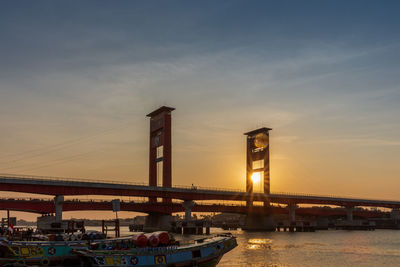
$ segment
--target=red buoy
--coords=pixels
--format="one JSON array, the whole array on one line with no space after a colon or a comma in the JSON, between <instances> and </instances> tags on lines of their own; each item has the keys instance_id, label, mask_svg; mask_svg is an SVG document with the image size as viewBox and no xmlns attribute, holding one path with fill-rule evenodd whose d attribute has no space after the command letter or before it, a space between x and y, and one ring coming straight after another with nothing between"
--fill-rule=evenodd
<instances>
[{"instance_id":1,"label":"red buoy","mask_svg":"<svg viewBox=\"0 0 400 267\"><path fill-rule=\"evenodd\" d=\"M142 233L138 234L134 236L133 236L132 240L134 244L138 247L145 247L147 244L148 240L147 236Z\"/></svg>"},{"instance_id":2,"label":"red buoy","mask_svg":"<svg viewBox=\"0 0 400 267\"><path fill-rule=\"evenodd\" d=\"M160 244L163 245L168 245L170 241L170 237L168 233L169 232L162 231L158 231L160 232L154 232L153 234L158 237L159 241Z\"/></svg>"},{"instance_id":3,"label":"red buoy","mask_svg":"<svg viewBox=\"0 0 400 267\"><path fill-rule=\"evenodd\" d=\"M158 246L159 244L159 240L158 236L153 233L148 233L150 234L146 234L147 239L148 243L149 246L154 247Z\"/></svg>"}]
</instances>

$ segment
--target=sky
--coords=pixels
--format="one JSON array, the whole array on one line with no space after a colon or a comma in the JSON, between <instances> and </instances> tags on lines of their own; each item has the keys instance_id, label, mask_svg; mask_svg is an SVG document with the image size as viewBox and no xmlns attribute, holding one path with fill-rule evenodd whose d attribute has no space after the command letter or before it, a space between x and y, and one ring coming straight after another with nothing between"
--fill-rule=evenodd
<instances>
[{"instance_id":1,"label":"sky","mask_svg":"<svg viewBox=\"0 0 400 267\"><path fill-rule=\"evenodd\" d=\"M69 177L146 183L148 179L148 141L149 121L145 115L163 105L175 107L172 116L173 184L245 190L245 132L261 127L271 127L271 191L400 200L398 189L400 185L400 34L400 3L396 1L233 1L2 1L0 12L0 173ZM8 192L0 192L0 196L10 196Z\"/></svg>"}]
</instances>

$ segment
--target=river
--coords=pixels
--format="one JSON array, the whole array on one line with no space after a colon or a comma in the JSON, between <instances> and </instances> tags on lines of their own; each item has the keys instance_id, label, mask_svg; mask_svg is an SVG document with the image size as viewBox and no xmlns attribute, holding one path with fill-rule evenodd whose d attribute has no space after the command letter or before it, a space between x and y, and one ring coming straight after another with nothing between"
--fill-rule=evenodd
<instances>
[{"instance_id":1,"label":"river","mask_svg":"<svg viewBox=\"0 0 400 267\"><path fill-rule=\"evenodd\" d=\"M351 231L333 230L302 233L276 232L246 232L238 230L231 232L237 237L238 247L234 250L224 256L218 266L311 266L400 266L400 231L392 230L358 231Z\"/></svg>"}]
</instances>

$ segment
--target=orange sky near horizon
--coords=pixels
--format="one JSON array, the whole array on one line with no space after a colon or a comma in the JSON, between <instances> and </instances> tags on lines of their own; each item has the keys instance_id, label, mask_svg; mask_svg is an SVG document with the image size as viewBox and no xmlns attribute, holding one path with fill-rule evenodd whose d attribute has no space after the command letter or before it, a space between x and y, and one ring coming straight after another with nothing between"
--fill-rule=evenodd
<instances>
[{"instance_id":1,"label":"orange sky near horizon","mask_svg":"<svg viewBox=\"0 0 400 267\"><path fill-rule=\"evenodd\" d=\"M288 136L280 128L270 131L271 165L271 192L284 192L386 199L398 199L397 191L385 190L385 188L394 188L397 182L395 178L400 171L396 163L385 162L392 170L382 183L369 186L365 181L375 181L381 167L371 163L380 161L368 145L369 154L365 152L366 146L344 142L343 146L321 142L310 142L306 135ZM93 154L89 157L53 164L43 164L44 168L30 171L25 174L81 178L120 181L130 181L134 183L147 183L148 159L148 137L146 137L149 120L141 116L141 128L129 127L122 131L111 131L104 135L76 143L63 142L65 147L54 146L50 141L48 147L44 146L30 155L16 150L14 154L29 158L23 163L34 167L47 161L52 162L45 150L52 155L61 157L64 153L74 151L74 153L85 152L90 147L103 148L104 153ZM234 132L230 128L217 131L207 130L207 136L203 135L202 123L197 123L189 120L185 122L179 117L180 113L172 112L173 129L173 185L195 185L201 187L236 189L245 190L245 140L244 131L253 130L249 128ZM93 219L101 217L112 219L115 215L111 212L84 211L82 212L64 212L64 218L86 218ZM38 215L19 212L11 212L20 218L32 220ZM6 192L1 192L0 197L25 197L31 195ZM130 135L139 136L144 142L129 143ZM136 213L122 212L121 217L136 215ZM90 195L81 197L90 200ZM116 197L105 197L110 200ZM133 130L141 130L136 134ZM133 145L125 146L126 142ZM255 183L255 190L259 187ZM32 143L31 148L36 148Z\"/></svg>"},{"instance_id":2,"label":"orange sky near horizon","mask_svg":"<svg viewBox=\"0 0 400 267\"><path fill-rule=\"evenodd\" d=\"M85 1L5 1L0 11L0 173L110 180L148 183L148 167L149 119L145 115L163 105L177 108L172 113L172 184L179 185L245 190L246 138L243 133L262 127L274 128L270 133L271 192L282 192L400 200L400 34L400 6L397 2L381 4L377 1L290 1L219 1L129 1L93 3ZM113 218L112 212L66 212L64 217ZM33 220L37 215L11 212L21 218ZM9 192L0 192L0 197L17 197L23 195Z\"/></svg>"}]
</instances>

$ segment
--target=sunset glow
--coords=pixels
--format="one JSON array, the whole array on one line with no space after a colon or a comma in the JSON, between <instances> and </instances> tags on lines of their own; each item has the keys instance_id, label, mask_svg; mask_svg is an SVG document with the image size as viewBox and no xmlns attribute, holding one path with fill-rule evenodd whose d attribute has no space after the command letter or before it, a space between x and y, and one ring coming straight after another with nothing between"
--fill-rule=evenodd
<instances>
[{"instance_id":1,"label":"sunset glow","mask_svg":"<svg viewBox=\"0 0 400 267\"><path fill-rule=\"evenodd\" d=\"M256 184L260 182L261 178L261 176L260 172L254 172L251 177L252 180L254 184Z\"/></svg>"},{"instance_id":2,"label":"sunset glow","mask_svg":"<svg viewBox=\"0 0 400 267\"><path fill-rule=\"evenodd\" d=\"M68 2L53 5L45 1L25 6L8 0L0 11L1 26L0 59L0 120L2 127L0 135L0 172L21 175L82 178L93 181L101 180L145 184L149 182L149 121L146 114L164 105L176 108L172 115L171 137L172 141L171 159L172 186L194 186L246 191L246 148L247 140L243 133L262 127L272 127L269 137L258 135L254 141L255 149L269 149L270 191L345 196L358 198L399 199L400 111L400 71L398 26L400 22L397 5L373 3L364 6L347 0L341 9L335 0L330 3L291 3L294 14L288 13L288 6L279 2L256 1L250 5L245 1L186 1L165 4L168 8L146 1L130 1L97 5ZM264 167L260 158L254 158L254 165L247 168L255 173L251 177L254 192L264 192L264 174L256 172ZM37 218L37 214L22 214L13 211L11 215L26 219ZM19 197L18 193L0 192L2 197ZM102 212L104 218L115 218L113 212ZM74 217L77 212L65 212L65 218ZM84 216L99 217L94 211ZM160 145L157 157L163 156Z\"/></svg>"}]
</instances>

